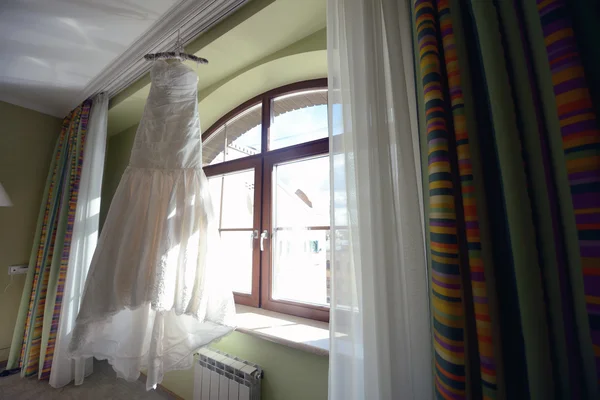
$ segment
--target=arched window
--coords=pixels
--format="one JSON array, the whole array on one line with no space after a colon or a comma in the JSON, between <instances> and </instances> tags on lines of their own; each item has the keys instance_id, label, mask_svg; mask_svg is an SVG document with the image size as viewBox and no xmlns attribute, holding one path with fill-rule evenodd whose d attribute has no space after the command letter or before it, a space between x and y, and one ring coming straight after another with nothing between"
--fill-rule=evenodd
<instances>
[{"instance_id":1,"label":"arched window","mask_svg":"<svg viewBox=\"0 0 600 400\"><path fill-rule=\"evenodd\" d=\"M244 103L223 117L203 134L203 158L204 170L209 180L214 210L218 217L223 246L221 258L231 271L235 299L237 303L305 317L327 321L329 317L330 283L330 206L327 83L325 78L292 84L267 92Z\"/></svg>"}]
</instances>

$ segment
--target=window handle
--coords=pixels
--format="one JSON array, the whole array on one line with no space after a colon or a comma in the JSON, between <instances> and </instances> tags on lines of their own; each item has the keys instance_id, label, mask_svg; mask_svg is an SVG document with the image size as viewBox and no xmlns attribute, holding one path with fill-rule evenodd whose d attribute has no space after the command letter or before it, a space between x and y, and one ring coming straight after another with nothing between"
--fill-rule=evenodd
<instances>
[{"instance_id":1,"label":"window handle","mask_svg":"<svg viewBox=\"0 0 600 400\"><path fill-rule=\"evenodd\" d=\"M261 252L264 251L264 240L267 239L268 239L268 232L269 231L265 230L261 233L260 240L260 248Z\"/></svg>"}]
</instances>

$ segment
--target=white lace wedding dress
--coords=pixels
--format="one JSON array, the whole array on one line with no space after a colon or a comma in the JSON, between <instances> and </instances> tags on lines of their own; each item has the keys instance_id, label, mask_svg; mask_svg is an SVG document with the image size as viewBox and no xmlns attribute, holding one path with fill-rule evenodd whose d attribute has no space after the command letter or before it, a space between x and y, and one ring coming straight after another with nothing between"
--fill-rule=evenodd
<instances>
[{"instance_id":1,"label":"white lace wedding dress","mask_svg":"<svg viewBox=\"0 0 600 400\"><path fill-rule=\"evenodd\" d=\"M166 371L191 368L194 350L227 334L232 330L235 308L225 269L218 261L219 235L213 216L207 179L202 170L202 148L197 107L197 74L181 62L170 64L157 60L151 71L152 85L143 116L137 131L129 163L113 199L89 271L82 303L69 349L72 359L94 357L108 360L119 376L128 380L137 380L141 370L146 371L148 390L161 382ZM83 377L76 377L76 384L82 383Z\"/></svg>"}]
</instances>

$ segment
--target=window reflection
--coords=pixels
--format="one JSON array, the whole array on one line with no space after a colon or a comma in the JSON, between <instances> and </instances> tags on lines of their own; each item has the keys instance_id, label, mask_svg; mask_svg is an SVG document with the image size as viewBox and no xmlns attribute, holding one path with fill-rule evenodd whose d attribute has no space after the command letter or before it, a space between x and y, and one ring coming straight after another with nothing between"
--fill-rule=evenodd
<instances>
[{"instance_id":1,"label":"window reflection","mask_svg":"<svg viewBox=\"0 0 600 400\"><path fill-rule=\"evenodd\" d=\"M278 97L272 100L271 106L272 120L269 135L269 149L273 150L311 141L328 137L327 89L319 89L317 90L309 90Z\"/></svg>"},{"instance_id":2,"label":"window reflection","mask_svg":"<svg viewBox=\"0 0 600 400\"><path fill-rule=\"evenodd\" d=\"M322 156L276 165L274 169L273 206L273 279L272 284L273 298L322 305L328 305L330 296L330 246L329 235L330 213L329 156Z\"/></svg>"},{"instance_id":3,"label":"window reflection","mask_svg":"<svg viewBox=\"0 0 600 400\"><path fill-rule=\"evenodd\" d=\"M231 119L216 130L203 144L203 166L211 165L246 157L260 153L261 149L261 131L262 105L258 104L242 112Z\"/></svg>"}]
</instances>

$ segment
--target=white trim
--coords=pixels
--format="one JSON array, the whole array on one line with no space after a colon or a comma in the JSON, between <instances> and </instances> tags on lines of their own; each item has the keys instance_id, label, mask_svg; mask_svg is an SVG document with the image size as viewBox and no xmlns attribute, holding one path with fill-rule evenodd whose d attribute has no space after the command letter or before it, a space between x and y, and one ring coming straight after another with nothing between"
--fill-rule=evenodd
<instances>
[{"instance_id":1,"label":"white trim","mask_svg":"<svg viewBox=\"0 0 600 400\"><path fill-rule=\"evenodd\" d=\"M236 304L236 331L296 349L322 356L328 356L329 352L330 336L328 323L299 317L275 312L263 309Z\"/></svg>"},{"instance_id":2,"label":"white trim","mask_svg":"<svg viewBox=\"0 0 600 400\"><path fill-rule=\"evenodd\" d=\"M221 20L250 0L181 0L172 7L121 55L111 62L83 89L81 94L73 103L73 107L99 92L107 92L110 98L136 81L150 69L151 63L143 59L144 54L169 50L173 48L177 38L177 31L180 31L181 41L186 45Z\"/></svg>"}]
</instances>

